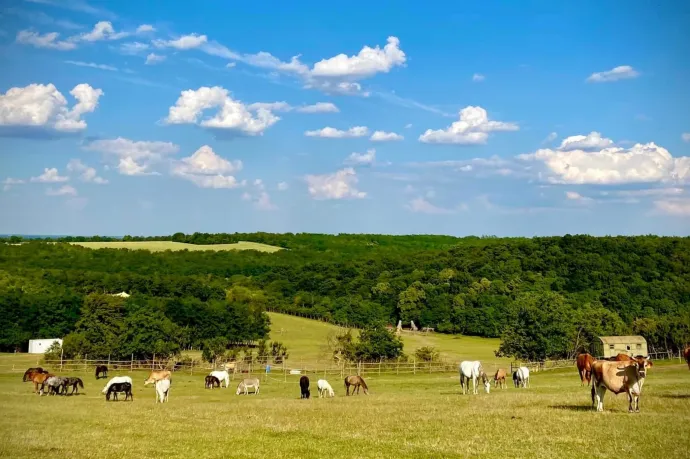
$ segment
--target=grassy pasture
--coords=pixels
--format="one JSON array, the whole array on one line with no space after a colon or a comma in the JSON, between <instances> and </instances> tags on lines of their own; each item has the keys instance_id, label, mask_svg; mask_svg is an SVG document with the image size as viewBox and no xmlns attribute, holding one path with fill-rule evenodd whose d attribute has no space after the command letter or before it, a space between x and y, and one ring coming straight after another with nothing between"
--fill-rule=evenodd
<instances>
[{"instance_id":1,"label":"grassy pasture","mask_svg":"<svg viewBox=\"0 0 690 459\"><path fill-rule=\"evenodd\" d=\"M87 248L98 249L108 248L138 250L148 250L154 252L170 250L175 251L183 250L196 251L200 251L209 250L214 251L237 250L253 250L271 253L282 249L279 247L258 243L241 241L233 244L223 244L199 245L167 241L129 241L125 242L120 241L116 242L72 242L73 245L79 245Z\"/></svg>"},{"instance_id":2,"label":"grassy pasture","mask_svg":"<svg viewBox=\"0 0 690 459\"><path fill-rule=\"evenodd\" d=\"M29 383L21 383L21 373L0 373L0 404L4 416L0 417L0 457L22 458L51 457L118 459L124 457L225 459L229 457L256 458L368 458L379 457L402 458L474 457L487 458L545 458L662 457L666 459L687 458L687 427L690 420L690 372L684 364L657 365L650 371L641 400L641 414L627 414L627 397L606 395L604 413L591 412L588 388L582 388L574 368L533 374L531 389L492 390L492 394L462 395L455 374L369 377L370 396L345 397L340 378L329 378L336 392L336 398L300 400L297 376L287 380L271 379L262 384L260 396L236 396L233 389L204 390L203 375L174 374L169 404L155 406L153 388L143 388L144 372L134 372L134 402L106 402L100 392L105 380L96 381L91 373L75 373L85 378L85 395L66 397L34 396Z\"/></svg>"}]
</instances>

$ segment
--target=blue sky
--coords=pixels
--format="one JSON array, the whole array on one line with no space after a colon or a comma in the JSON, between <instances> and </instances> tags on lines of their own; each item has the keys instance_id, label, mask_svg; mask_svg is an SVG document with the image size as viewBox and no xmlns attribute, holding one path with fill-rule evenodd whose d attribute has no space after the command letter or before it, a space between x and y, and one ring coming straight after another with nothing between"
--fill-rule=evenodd
<instances>
[{"instance_id":1,"label":"blue sky","mask_svg":"<svg viewBox=\"0 0 690 459\"><path fill-rule=\"evenodd\" d=\"M324 6L323 2L240 4L233 2L87 2L80 0L19 0L2 2L0 30L0 233L142 235L200 231L428 233L460 235L647 234L690 235L690 5L674 1L655 6L648 2L584 2L550 5L540 2L501 2L485 5L436 2L433 7L395 2L350 2Z\"/></svg>"}]
</instances>

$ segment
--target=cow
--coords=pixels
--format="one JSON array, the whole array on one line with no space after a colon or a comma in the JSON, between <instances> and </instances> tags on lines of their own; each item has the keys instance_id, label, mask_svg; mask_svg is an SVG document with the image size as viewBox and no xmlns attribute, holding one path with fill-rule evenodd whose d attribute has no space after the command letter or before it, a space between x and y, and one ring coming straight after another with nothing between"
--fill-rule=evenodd
<instances>
[{"instance_id":1,"label":"cow","mask_svg":"<svg viewBox=\"0 0 690 459\"><path fill-rule=\"evenodd\" d=\"M603 411L603 399L607 389L616 394L627 393L629 398L629 412L639 412L639 399L644 382L646 377L647 369L653 366L652 362L646 357L639 356L631 361L625 362L596 361L592 366L592 389L591 389L593 409L600 412Z\"/></svg>"},{"instance_id":2,"label":"cow","mask_svg":"<svg viewBox=\"0 0 690 459\"><path fill-rule=\"evenodd\" d=\"M582 353L577 356L576 364L581 380L581 386L585 384L585 380L589 387L591 381L591 377L592 365L596 360L593 356L587 353Z\"/></svg>"},{"instance_id":3,"label":"cow","mask_svg":"<svg viewBox=\"0 0 690 459\"><path fill-rule=\"evenodd\" d=\"M634 359L628 355L623 353L620 353L610 360L617 362L626 362L633 361Z\"/></svg>"}]
</instances>

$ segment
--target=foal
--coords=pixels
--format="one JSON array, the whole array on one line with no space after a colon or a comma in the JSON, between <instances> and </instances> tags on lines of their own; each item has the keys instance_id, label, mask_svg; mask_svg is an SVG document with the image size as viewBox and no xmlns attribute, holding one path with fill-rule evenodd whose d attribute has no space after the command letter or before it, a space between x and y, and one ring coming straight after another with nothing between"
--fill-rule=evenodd
<instances>
[{"instance_id":1,"label":"foal","mask_svg":"<svg viewBox=\"0 0 690 459\"><path fill-rule=\"evenodd\" d=\"M215 376L207 375L205 378L205 388L208 389L212 389L216 387L220 388L220 381Z\"/></svg>"},{"instance_id":2,"label":"foal","mask_svg":"<svg viewBox=\"0 0 690 459\"><path fill-rule=\"evenodd\" d=\"M301 392L301 399L309 399L310 397L310 392L309 388L310 382L308 377L306 376L302 376L299 381Z\"/></svg>"}]
</instances>

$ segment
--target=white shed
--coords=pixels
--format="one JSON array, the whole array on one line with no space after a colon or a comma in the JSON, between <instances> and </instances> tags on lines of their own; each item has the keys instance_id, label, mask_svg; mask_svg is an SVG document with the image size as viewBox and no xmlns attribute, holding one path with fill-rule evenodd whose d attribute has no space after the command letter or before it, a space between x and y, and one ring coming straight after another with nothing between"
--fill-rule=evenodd
<instances>
[{"instance_id":1,"label":"white shed","mask_svg":"<svg viewBox=\"0 0 690 459\"><path fill-rule=\"evenodd\" d=\"M55 342L58 342L62 347L62 339L52 338L54 339L39 339L29 340L28 353L35 354L41 354L45 353L48 348Z\"/></svg>"}]
</instances>

